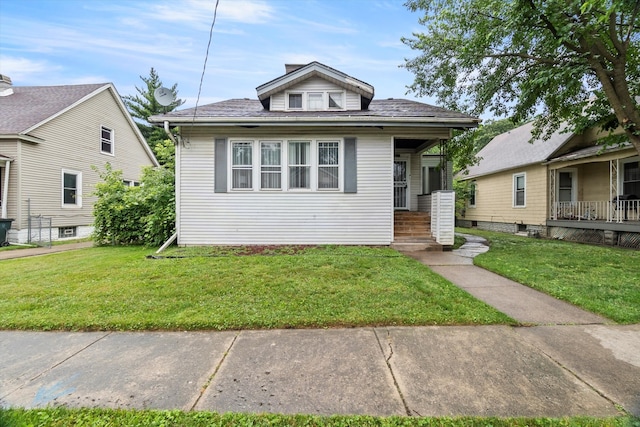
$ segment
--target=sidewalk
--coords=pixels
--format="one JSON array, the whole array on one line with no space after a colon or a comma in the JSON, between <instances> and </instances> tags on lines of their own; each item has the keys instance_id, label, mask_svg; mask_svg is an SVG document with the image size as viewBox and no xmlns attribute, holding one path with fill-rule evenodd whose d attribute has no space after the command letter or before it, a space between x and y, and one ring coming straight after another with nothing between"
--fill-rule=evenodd
<instances>
[{"instance_id":1,"label":"sidewalk","mask_svg":"<svg viewBox=\"0 0 640 427\"><path fill-rule=\"evenodd\" d=\"M92 247L94 242L88 241L89 242L69 243L47 247L22 248L18 249L0 251L0 260L20 258L34 256L45 255L53 253L85 248Z\"/></svg>"},{"instance_id":2,"label":"sidewalk","mask_svg":"<svg viewBox=\"0 0 640 427\"><path fill-rule=\"evenodd\" d=\"M310 330L276 330L205 332L91 332L83 333L0 331L0 406L35 408L50 406L169 409L246 412L304 413L321 415L350 414L417 416L453 416L457 415L551 417L587 415L601 417L630 413L640 417L640 325L610 325L606 320L547 300L490 275L479 274L470 261L474 253L483 249L480 242L475 248L467 246L451 253L433 253L417 257L464 288L484 293L483 299L500 294L509 315L537 326L523 327L498 326L398 327Z\"/></svg>"}]
</instances>

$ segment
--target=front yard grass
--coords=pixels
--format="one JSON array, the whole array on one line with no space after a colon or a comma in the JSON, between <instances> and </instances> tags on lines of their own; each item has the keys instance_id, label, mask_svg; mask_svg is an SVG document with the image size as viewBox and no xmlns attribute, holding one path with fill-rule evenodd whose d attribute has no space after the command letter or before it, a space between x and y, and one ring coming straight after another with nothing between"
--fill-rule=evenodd
<instances>
[{"instance_id":1,"label":"front yard grass","mask_svg":"<svg viewBox=\"0 0 640 427\"><path fill-rule=\"evenodd\" d=\"M511 319L454 286L418 262L388 248L350 247L292 247L257 255L236 255L237 250L205 250L196 248L172 253L177 258L147 259L152 250L139 247L96 247L44 256L0 261L0 328L34 330L207 330L404 325L457 325L515 323Z\"/></svg>"},{"instance_id":2,"label":"front yard grass","mask_svg":"<svg viewBox=\"0 0 640 427\"><path fill-rule=\"evenodd\" d=\"M557 427L638 427L638 420L631 417L603 418L583 417L561 418L511 418L447 417L436 418L414 417L331 416L262 414L254 414L168 411L148 410L78 409L54 408L29 410L19 409L0 409L0 425L31 426L73 426L77 427L110 426L166 426L195 427L214 426L218 427L235 426L302 427L346 427L350 426L367 427L482 427L488 426L499 427L527 427L534 426Z\"/></svg>"},{"instance_id":3,"label":"front yard grass","mask_svg":"<svg viewBox=\"0 0 640 427\"><path fill-rule=\"evenodd\" d=\"M490 246L490 251L473 259L475 264L515 281L529 286L620 323L631 324L640 322L640 251L575 243L556 240L536 239L473 229L456 229L460 232L482 236L488 239Z\"/></svg>"}]
</instances>

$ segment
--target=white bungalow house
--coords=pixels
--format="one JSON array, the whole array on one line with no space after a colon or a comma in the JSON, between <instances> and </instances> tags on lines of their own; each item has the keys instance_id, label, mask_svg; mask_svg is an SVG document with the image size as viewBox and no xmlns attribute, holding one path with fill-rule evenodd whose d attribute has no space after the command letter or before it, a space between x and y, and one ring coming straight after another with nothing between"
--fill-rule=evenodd
<instances>
[{"instance_id":1,"label":"white bungalow house","mask_svg":"<svg viewBox=\"0 0 640 427\"><path fill-rule=\"evenodd\" d=\"M318 62L303 65L287 65L285 74L257 87L257 99L233 99L152 117L148 120L166 129L180 127L176 154L177 232L179 245L250 244L361 244L384 245L410 240L417 241L428 238L429 213L418 214L419 207L431 210L431 204L420 199L430 198L429 189L424 187L423 171L429 171L429 160L423 160L423 152L451 138L452 129L476 127L479 120L468 115L413 101L400 99L374 100L374 88L369 84ZM397 220L398 212L408 212L418 218ZM445 192L436 193L441 198L448 196ZM446 176L446 168L439 168L440 173Z\"/></svg>"},{"instance_id":2,"label":"white bungalow house","mask_svg":"<svg viewBox=\"0 0 640 427\"><path fill-rule=\"evenodd\" d=\"M630 144L605 148L595 144L598 134L593 130L580 135L558 131L550 139L531 142L532 122L520 127L495 137L478 155L481 159L478 165L471 167L468 174L459 178L470 181L475 191L467 204L464 216L458 219L458 225L507 232L525 232L544 235L553 238L640 248L640 156Z\"/></svg>"},{"instance_id":3,"label":"white bungalow house","mask_svg":"<svg viewBox=\"0 0 640 427\"><path fill-rule=\"evenodd\" d=\"M124 179L131 184L138 182L142 166L158 166L157 161L112 84L108 83L52 86L14 86L8 76L0 76L0 190L0 218L13 220L7 234L9 242L20 243L84 237L89 236L93 229L93 190L100 177L91 167L103 168L108 161L116 170L122 170Z\"/></svg>"}]
</instances>

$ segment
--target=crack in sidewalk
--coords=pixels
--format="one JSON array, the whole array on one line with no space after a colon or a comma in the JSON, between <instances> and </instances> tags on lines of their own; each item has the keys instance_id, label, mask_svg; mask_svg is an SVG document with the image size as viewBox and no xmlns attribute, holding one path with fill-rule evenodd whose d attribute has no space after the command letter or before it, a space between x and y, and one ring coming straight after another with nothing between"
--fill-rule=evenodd
<instances>
[{"instance_id":1,"label":"crack in sidewalk","mask_svg":"<svg viewBox=\"0 0 640 427\"><path fill-rule=\"evenodd\" d=\"M210 386L221 367L235 343L239 335L239 333L234 336L228 348L227 348L218 364L215 366L214 370L208 378L204 385L201 387L200 391L193 404L189 405L188 408L189 411L194 411L197 405L206 391Z\"/></svg>"},{"instance_id":2,"label":"crack in sidewalk","mask_svg":"<svg viewBox=\"0 0 640 427\"><path fill-rule=\"evenodd\" d=\"M375 335L386 364L389 371L392 377L394 385L399 396L401 400L407 416L412 416L414 411L410 409L401 390L394 372L390 362L394 354L392 343L389 330L386 328L387 338L387 343L389 350L389 357L386 356L384 346L377 331L377 327L373 329Z\"/></svg>"}]
</instances>

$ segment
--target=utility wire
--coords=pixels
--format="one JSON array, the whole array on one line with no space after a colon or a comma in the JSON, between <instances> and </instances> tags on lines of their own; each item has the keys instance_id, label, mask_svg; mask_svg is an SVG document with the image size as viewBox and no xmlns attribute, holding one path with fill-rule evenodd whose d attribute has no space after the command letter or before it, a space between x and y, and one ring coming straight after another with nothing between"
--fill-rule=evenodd
<instances>
[{"instance_id":1,"label":"utility wire","mask_svg":"<svg viewBox=\"0 0 640 427\"><path fill-rule=\"evenodd\" d=\"M207 63L208 59L210 46L211 46L213 30L215 25L217 14L218 7L219 3L219 0L216 0L214 11L213 19L211 24L208 43L205 58L201 77L199 87L196 103L194 110L194 113L192 119L192 123L194 123L196 117L198 106L200 96Z\"/></svg>"}]
</instances>

